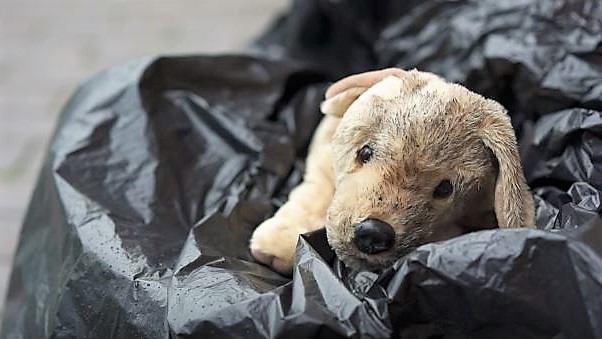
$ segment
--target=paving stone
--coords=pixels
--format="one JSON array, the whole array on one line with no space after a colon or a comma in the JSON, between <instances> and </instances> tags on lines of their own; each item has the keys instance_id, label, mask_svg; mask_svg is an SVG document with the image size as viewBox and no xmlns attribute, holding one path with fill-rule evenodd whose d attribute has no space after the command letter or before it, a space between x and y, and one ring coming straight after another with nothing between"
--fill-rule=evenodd
<instances>
[{"instance_id":1,"label":"paving stone","mask_svg":"<svg viewBox=\"0 0 602 339\"><path fill-rule=\"evenodd\" d=\"M10 277L10 266L9 264L2 261L0 261L0 300L4 303L5 298L8 291L8 284ZM0 307L0 320L4 318L2 318L3 311L3 307ZM0 322L0 327L1 325L1 320Z\"/></svg>"}]
</instances>

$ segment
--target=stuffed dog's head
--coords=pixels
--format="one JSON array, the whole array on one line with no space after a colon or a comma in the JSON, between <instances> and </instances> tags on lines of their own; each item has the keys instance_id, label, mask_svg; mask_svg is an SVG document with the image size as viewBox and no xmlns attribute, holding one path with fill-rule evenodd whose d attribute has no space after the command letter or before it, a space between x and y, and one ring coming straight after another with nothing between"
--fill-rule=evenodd
<instances>
[{"instance_id":1,"label":"stuffed dog's head","mask_svg":"<svg viewBox=\"0 0 602 339\"><path fill-rule=\"evenodd\" d=\"M335 178L335 194L328 211L326 226L329 242L340 259L353 268L378 268L389 264L418 246L428 242L446 239L474 229L500 227L532 227L534 223L534 210L532 197L525 182L516 143L516 138L506 111L500 104L472 92L461 86L450 83L432 74L423 72L394 70L394 75L385 76L390 70L357 75L333 85L321 107L323 112L341 119L332 141Z\"/></svg>"}]
</instances>

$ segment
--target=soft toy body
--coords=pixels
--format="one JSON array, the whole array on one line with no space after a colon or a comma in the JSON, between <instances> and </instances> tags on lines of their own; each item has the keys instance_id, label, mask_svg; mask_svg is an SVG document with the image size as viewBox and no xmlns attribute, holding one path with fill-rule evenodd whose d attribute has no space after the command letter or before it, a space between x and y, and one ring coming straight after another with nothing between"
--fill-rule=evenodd
<instances>
[{"instance_id":1,"label":"soft toy body","mask_svg":"<svg viewBox=\"0 0 602 339\"><path fill-rule=\"evenodd\" d=\"M370 269L385 266L424 243L450 238L471 230L486 228L534 227L533 200L525 181L516 144L516 138L506 111L500 104L474 93L459 85L450 83L433 74L414 70L386 69L347 77L329 87L321 109L326 115L315 132L308 155L303 182L292 191L287 202L272 217L258 226L252 237L250 247L254 258L283 273L290 273L293 267L295 247L299 234L326 226L329 243L342 261L353 268Z\"/></svg>"}]
</instances>

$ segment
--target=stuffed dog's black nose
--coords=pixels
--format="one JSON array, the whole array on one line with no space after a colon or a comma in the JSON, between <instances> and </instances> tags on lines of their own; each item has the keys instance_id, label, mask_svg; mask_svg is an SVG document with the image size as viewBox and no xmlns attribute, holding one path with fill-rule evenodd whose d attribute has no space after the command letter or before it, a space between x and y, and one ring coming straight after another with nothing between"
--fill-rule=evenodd
<instances>
[{"instance_id":1,"label":"stuffed dog's black nose","mask_svg":"<svg viewBox=\"0 0 602 339\"><path fill-rule=\"evenodd\" d=\"M376 254L388 250L394 245L395 239L395 232L391 225L380 220L374 219L367 219L356 225L354 237L354 243L361 252L368 254Z\"/></svg>"}]
</instances>

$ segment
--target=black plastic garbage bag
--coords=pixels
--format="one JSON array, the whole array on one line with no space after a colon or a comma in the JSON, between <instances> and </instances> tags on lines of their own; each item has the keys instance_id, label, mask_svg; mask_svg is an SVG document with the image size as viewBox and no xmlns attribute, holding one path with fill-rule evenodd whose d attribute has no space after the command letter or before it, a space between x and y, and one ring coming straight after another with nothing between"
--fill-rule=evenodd
<instances>
[{"instance_id":1,"label":"black plastic garbage bag","mask_svg":"<svg viewBox=\"0 0 602 339\"><path fill-rule=\"evenodd\" d=\"M575 106L602 110L602 54L599 49L602 42L602 3L598 0L568 0L548 1L526 0L436 0L380 1L345 0L340 1L318 0L296 0L291 10L260 38L256 47L291 58L309 62L336 78L346 74L364 71L368 68L396 66L434 72L452 81L461 82L470 89L498 100L515 115L515 123L547 113Z\"/></svg>"},{"instance_id":2,"label":"black plastic garbage bag","mask_svg":"<svg viewBox=\"0 0 602 339\"><path fill-rule=\"evenodd\" d=\"M601 87L599 3L594 1L454 1L354 1L298 0L291 11L258 41L271 55L147 59L104 71L81 87L63 111L28 211L15 259L1 334L3 338L255 338L267 337L324 338L344 337L461 338L602 338L602 225L599 218L602 183L602 116L598 93ZM382 272L350 272L333 256L322 230L303 237L298 245L296 269L292 280L252 261L246 246L253 228L275 211L301 177L307 145L320 118L318 107L327 83L344 74L393 65L432 70L497 99L510 108L519 137L526 175L536 197L538 230L492 230L473 233L444 242L422 246Z\"/></svg>"}]
</instances>

